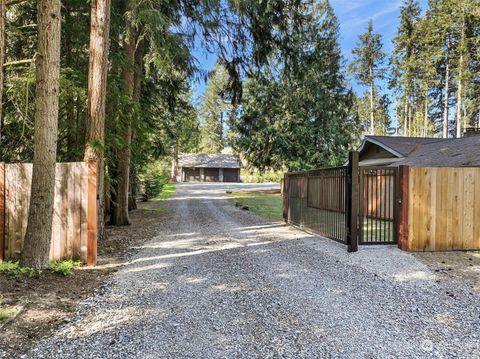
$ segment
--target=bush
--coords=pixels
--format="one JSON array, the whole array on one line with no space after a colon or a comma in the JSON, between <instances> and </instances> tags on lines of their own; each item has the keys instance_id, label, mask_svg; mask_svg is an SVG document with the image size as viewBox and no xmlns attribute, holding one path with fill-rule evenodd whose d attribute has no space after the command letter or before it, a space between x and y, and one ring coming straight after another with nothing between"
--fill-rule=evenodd
<instances>
[{"instance_id":1,"label":"bush","mask_svg":"<svg viewBox=\"0 0 480 359\"><path fill-rule=\"evenodd\" d=\"M250 183L257 183L272 182L279 183L283 177L284 175L282 171L266 171L262 173L258 172L249 172L246 170L242 170L241 177L243 182Z\"/></svg>"},{"instance_id":2,"label":"bush","mask_svg":"<svg viewBox=\"0 0 480 359\"><path fill-rule=\"evenodd\" d=\"M158 197L161 193L165 186L169 182L169 177L168 173L165 168L165 164L160 162L154 162L147 165L139 176L140 188L141 192L145 194L147 200L149 199Z\"/></svg>"},{"instance_id":3,"label":"bush","mask_svg":"<svg viewBox=\"0 0 480 359\"><path fill-rule=\"evenodd\" d=\"M24 267L20 266L19 261L3 261L5 262L0 262L0 273L4 273L14 277L18 277L22 275L27 275L28 277L32 277L35 273L34 269L28 267Z\"/></svg>"},{"instance_id":4,"label":"bush","mask_svg":"<svg viewBox=\"0 0 480 359\"><path fill-rule=\"evenodd\" d=\"M52 261L51 263L51 267L54 272L61 274L65 276L72 274L72 269L75 267L79 267L83 265L83 263L82 262L77 260L69 259L70 260L56 261Z\"/></svg>"}]
</instances>

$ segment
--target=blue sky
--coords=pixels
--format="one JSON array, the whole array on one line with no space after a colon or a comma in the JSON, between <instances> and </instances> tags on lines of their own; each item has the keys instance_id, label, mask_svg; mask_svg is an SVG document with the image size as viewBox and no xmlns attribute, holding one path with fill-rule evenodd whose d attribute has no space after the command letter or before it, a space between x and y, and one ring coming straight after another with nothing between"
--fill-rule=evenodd
<instances>
[{"instance_id":1,"label":"blue sky","mask_svg":"<svg viewBox=\"0 0 480 359\"><path fill-rule=\"evenodd\" d=\"M358 35L365 31L369 20L373 19L374 30L382 34L384 46L384 51L389 54L392 49L392 40L395 35L399 20L400 10L403 0L330 0L331 3L340 22L340 41L344 57L348 62L351 58L351 51L355 46L358 40ZM210 70L216 59L215 55L206 54L202 49L197 49L194 53L200 65L203 70ZM195 88L193 96L196 100L203 92L206 85L202 82L194 84ZM428 0L419 0L421 7L426 10ZM360 93L364 91L362 88L353 83L354 90Z\"/></svg>"}]
</instances>

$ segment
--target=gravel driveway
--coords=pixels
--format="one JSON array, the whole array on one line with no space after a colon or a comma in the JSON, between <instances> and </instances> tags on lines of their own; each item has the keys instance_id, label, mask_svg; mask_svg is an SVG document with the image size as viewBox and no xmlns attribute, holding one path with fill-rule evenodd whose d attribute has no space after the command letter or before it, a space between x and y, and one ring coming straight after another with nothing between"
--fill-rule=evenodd
<instances>
[{"instance_id":1,"label":"gravel driveway","mask_svg":"<svg viewBox=\"0 0 480 359\"><path fill-rule=\"evenodd\" d=\"M162 223L158 223L158 236L145 244L140 251L93 296L84 302L75 318L52 337L40 343L26 357L41 358L425 358L480 358L480 295L460 282L443 281L412 256L392 246L367 246L350 255L341 244L290 228L280 223L269 223L250 213L236 208L223 197L226 186L222 184L182 184L177 187L177 194L165 203L168 213Z\"/></svg>"}]
</instances>

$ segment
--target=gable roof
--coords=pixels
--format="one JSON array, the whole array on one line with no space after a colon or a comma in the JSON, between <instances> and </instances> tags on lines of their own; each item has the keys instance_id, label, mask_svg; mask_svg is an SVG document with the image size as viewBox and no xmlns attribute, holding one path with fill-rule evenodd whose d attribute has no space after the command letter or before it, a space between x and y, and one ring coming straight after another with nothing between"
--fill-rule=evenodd
<instances>
[{"instance_id":1,"label":"gable roof","mask_svg":"<svg viewBox=\"0 0 480 359\"><path fill-rule=\"evenodd\" d=\"M373 143L383 148L397 157L406 157L410 154L416 149L423 145L438 142L445 140L441 138L431 138L411 137L389 136L365 136L364 142L358 151L361 151L367 142Z\"/></svg>"},{"instance_id":2,"label":"gable roof","mask_svg":"<svg viewBox=\"0 0 480 359\"><path fill-rule=\"evenodd\" d=\"M399 159L400 160L393 162L395 166L401 165L420 166L449 166L453 167L472 166L480 166L480 136L471 136L460 138L445 139L441 138L428 138L376 136L366 136L359 151L365 148L367 143L378 145Z\"/></svg>"},{"instance_id":3,"label":"gable roof","mask_svg":"<svg viewBox=\"0 0 480 359\"><path fill-rule=\"evenodd\" d=\"M227 154L198 154L186 153L179 155L179 167L204 168L242 168L241 164L237 157L233 155Z\"/></svg>"}]
</instances>

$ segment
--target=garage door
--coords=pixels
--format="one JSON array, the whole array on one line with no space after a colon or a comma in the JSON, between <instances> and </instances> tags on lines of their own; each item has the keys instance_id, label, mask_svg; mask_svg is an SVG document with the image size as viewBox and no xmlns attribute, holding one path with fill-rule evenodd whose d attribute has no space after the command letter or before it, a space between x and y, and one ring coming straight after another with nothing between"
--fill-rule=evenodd
<instances>
[{"instance_id":1,"label":"garage door","mask_svg":"<svg viewBox=\"0 0 480 359\"><path fill-rule=\"evenodd\" d=\"M239 170L237 169L224 169L223 172L223 178L224 182L239 182Z\"/></svg>"},{"instance_id":2,"label":"garage door","mask_svg":"<svg viewBox=\"0 0 480 359\"><path fill-rule=\"evenodd\" d=\"M219 180L219 169L217 168L205 168L204 171L204 181L207 182L218 182Z\"/></svg>"},{"instance_id":3,"label":"garage door","mask_svg":"<svg viewBox=\"0 0 480 359\"><path fill-rule=\"evenodd\" d=\"M184 169L185 177L185 181L188 182L199 182L200 180L200 169L196 168L186 168Z\"/></svg>"}]
</instances>

